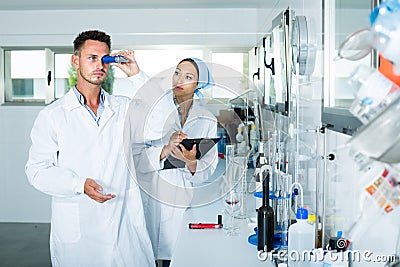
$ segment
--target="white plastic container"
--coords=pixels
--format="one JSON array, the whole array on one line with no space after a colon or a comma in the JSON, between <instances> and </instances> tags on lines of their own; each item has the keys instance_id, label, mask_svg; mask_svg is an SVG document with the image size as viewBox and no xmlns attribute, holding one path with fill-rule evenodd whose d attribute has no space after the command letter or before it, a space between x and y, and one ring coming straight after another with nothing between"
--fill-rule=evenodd
<instances>
[{"instance_id":1,"label":"white plastic container","mask_svg":"<svg viewBox=\"0 0 400 267\"><path fill-rule=\"evenodd\" d=\"M311 252L314 248L315 244L315 231L313 226L308 223L308 213L307 209L303 208L298 208L296 216L296 223L292 224L289 228L288 239L288 267L301 267L310 266L310 258Z\"/></svg>"},{"instance_id":2,"label":"white plastic container","mask_svg":"<svg viewBox=\"0 0 400 267\"><path fill-rule=\"evenodd\" d=\"M259 138L257 132L257 126L255 124L251 124L250 137L250 141L251 149L252 149L254 153L258 151L258 144Z\"/></svg>"},{"instance_id":3,"label":"white plastic container","mask_svg":"<svg viewBox=\"0 0 400 267\"><path fill-rule=\"evenodd\" d=\"M378 114L399 96L399 87L375 69L364 65L358 66L349 79L349 83L355 91L356 96L350 108L350 112L359 119L362 123L366 124L367 123Z\"/></svg>"}]
</instances>

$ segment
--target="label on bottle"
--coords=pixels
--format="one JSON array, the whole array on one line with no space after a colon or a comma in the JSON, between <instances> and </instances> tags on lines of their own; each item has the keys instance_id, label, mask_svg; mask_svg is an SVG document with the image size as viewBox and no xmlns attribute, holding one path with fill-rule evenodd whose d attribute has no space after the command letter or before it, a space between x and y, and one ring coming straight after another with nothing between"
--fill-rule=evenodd
<instances>
[{"instance_id":1,"label":"label on bottle","mask_svg":"<svg viewBox=\"0 0 400 267\"><path fill-rule=\"evenodd\" d=\"M374 201L379 207L382 210L386 213L390 213L400 205L400 191L397 186L398 180L394 175L390 173L388 169L384 169L382 173L379 176L372 180L372 182L365 187L365 190L368 194Z\"/></svg>"},{"instance_id":2,"label":"label on bottle","mask_svg":"<svg viewBox=\"0 0 400 267\"><path fill-rule=\"evenodd\" d=\"M389 80L385 78L382 74L377 71L375 71L367 80L359 90L357 94L359 98L363 99L367 98L371 100L371 107L376 107L384 99L386 95L395 90L396 86ZM379 90L376 89L379 88Z\"/></svg>"}]
</instances>

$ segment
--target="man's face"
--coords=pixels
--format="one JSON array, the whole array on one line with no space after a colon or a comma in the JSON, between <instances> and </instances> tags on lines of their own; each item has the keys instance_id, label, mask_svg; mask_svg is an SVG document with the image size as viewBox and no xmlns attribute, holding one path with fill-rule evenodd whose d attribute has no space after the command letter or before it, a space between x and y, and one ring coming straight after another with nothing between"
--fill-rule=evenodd
<instances>
[{"instance_id":1,"label":"man's face","mask_svg":"<svg viewBox=\"0 0 400 267\"><path fill-rule=\"evenodd\" d=\"M80 55L72 55L72 62L78 73L78 83L80 79L82 79L91 84L96 85L100 85L106 78L109 67L109 64L103 64L101 59L104 55L108 55L110 51L106 43L93 40L86 40L81 50Z\"/></svg>"}]
</instances>

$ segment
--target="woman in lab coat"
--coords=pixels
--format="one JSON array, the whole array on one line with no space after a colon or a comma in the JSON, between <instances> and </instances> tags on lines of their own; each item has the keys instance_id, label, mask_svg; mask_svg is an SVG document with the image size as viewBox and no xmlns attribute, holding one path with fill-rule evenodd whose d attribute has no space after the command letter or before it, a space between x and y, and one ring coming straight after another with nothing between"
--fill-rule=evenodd
<instances>
[{"instance_id":1,"label":"woman in lab coat","mask_svg":"<svg viewBox=\"0 0 400 267\"><path fill-rule=\"evenodd\" d=\"M75 53L72 57L72 62L78 73L78 83L64 96L41 110L33 126L31 133L32 144L26 166L26 173L29 181L36 189L52 196L52 207L50 240L51 260L53 266L88 267L106 266L111 267L154 266L154 259L149 237L146 228L139 187L132 180L125 162L122 146L124 122L129 103L129 98L109 95L100 87L106 76L110 64L102 63L102 57L109 54L111 42L107 34L97 31L88 31L80 34L74 41ZM144 82L144 74L139 70L132 51L121 51L120 54L129 59L129 63L117 64L130 78L131 82ZM94 108L93 103L99 105Z\"/></svg>"},{"instance_id":2,"label":"woman in lab coat","mask_svg":"<svg viewBox=\"0 0 400 267\"><path fill-rule=\"evenodd\" d=\"M202 95L199 90L209 87L213 82L209 71L204 62L198 59L189 58L181 61L175 69L172 80L173 89L166 92L158 99L151 109L144 124L144 141L145 145L143 149L136 147L133 152L137 175L142 188L146 223L152 243L156 260L161 260L168 265L173 253L173 249L178 233L182 226L181 222L184 211L189 206L193 196L194 189L193 184L207 180L214 171L218 161L216 145L200 159L196 159L196 145L191 150L187 150L179 143L186 138L212 138L217 136L217 120L202 104ZM176 168L172 167L166 168L167 163L172 157L181 160L184 164ZM195 101L194 96L195 92L199 96L200 102Z\"/></svg>"}]
</instances>

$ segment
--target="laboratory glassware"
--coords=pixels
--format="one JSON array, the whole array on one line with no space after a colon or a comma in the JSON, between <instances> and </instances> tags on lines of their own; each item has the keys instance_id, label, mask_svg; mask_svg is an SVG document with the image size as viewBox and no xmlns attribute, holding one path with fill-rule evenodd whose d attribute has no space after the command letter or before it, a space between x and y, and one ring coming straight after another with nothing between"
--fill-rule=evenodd
<instances>
[{"instance_id":1,"label":"laboratory glassware","mask_svg":"<svg viewBox=\"0 0 400 267\"><path fill-rule=\"evenodd\" d=\"M270 173L271 172L267 171L260 174L263 178L263 204L258 210L257 222L258 228L258 240L257 247L258 251L262 251L269 252L274 249L274 211L269 202L269 188Z\"/></svg>"},{"instance_id":2,"label":"laboratory glassware","mask_svg":"<svg viewBox=\"0 0 400 267\"><path fill-rule=\"evenodd\" d=\"M276 204L275 208L275 222L276 220L275 236L279 241L279 245L280 249L287 249L288 243L288 229L290 224L290 220L291 202L292 195L290 191L290 186L292 183L292 176L286 173L280 172L276 177L278 178L277 185L277 189L273 198Z\"/></svg>"},{"instance_id":3,"label":"laboratory glassware","mask_svg":"<svg viewBox=\"0 0 400 267\"><path fill-rule=\"evenodd\" d=\"M366 27L358 30L349 35L340 45L338 51L338 55L333 60L346 59L352 61L356 61L363 58L369 54L372 50L371 39L371 32L370 27Z\"/></svg>"},{"instance_id":4,"label":"laboratory glassware","mask_svg":"<svg viewBox=\"0 0 400 267\"><path fill-rule=\"evenodd\" d=\"M237 159L234 153L234 145L227 145L226 149L227 151L225 179L225 186L227 186L223 189L224 195L224 202L225 208L224 213L230 217L230 224L225 224L224 228L227 232L228 235L236 235L239 229L235 224L235 216L237 216L242 204L241 201L242 200L240 182L241 174L243 174L243 164L239 166L240 159Z\"/></svg>"},{"instance_id":5,"label":"laboratory glassware","mask_svg":"<svg viewBox=\"0 0 400 267\"><path fill-rule=\"evenodd\" d=\"M240 198L241 206L240 204L240 209L237 213L235 217L241 219L246 219L247 217L247 189L248 191L247 184L247 169L248 157L249 156L241 154L243 155L238 154L240 155L235 155L234 159L234 163L235 179L238 179L237 191L238 191Z\"/></svg>"},{"instance_id":6,"label":"laboratory glassware","mask_svg":"<svg viewBox=\"0 0 400 267\"><path fill-rule=\"evenodd\" d=\"M255 124L251 124L250 137L250 142L252 153L256 153L258 150L258 145L259 135L257 131L257 126Z\"/></svg>"},{"instance_id":7,"label":"laboratory glassware","mask_svg":"<svg viewBox=\"0 0 400 267\"><path fill-rule=\"evenodd\" d=\"M230 190L227 194L224 199L225 205L225 209L230 218L230 224L223 227L226 231L227 229L227 235L234 236L232 235L237 235L239 232L239 228L237 224L236 226L235 220L235 216L240 209L241 204L240 199L240 194L234 190Z\"/></svg>"},{"instance_id":8,"label":"laboratory glassware","mask_svg":"<svg viewBox=\"0 0 400 267\"><path fill-rule=\"evenodd\" d=\"M254 190L249 190L249 192L255 192L256 199L255 203L256 207L256 212L258 209L262 204L262 191L263 187L262 180L262 173L266 170L271 171L271 168L269 164L268 166L268 162L264 152L265 142L263 141L259 141L259 154L256 160L256 167L254 173L255 182L255 186Z\"/></svg>"},{"instance_id":9,"label":"laboratory glassware","mask_svg":"<svg viewBox=\"0 0 400 267\"><path fill-rule=\"evenodd\" d=\"M400 162L400 134L399 136L400 128L400 97L397 97L393 102L388 105L385 109L360 128L347 143L350 147L350 153L353 157L357 157L359 153L362 154L374 160L375 160L391 164ZM379 142L377 142L377 137L379 137Z\"/></svg>"}]
</instances>

